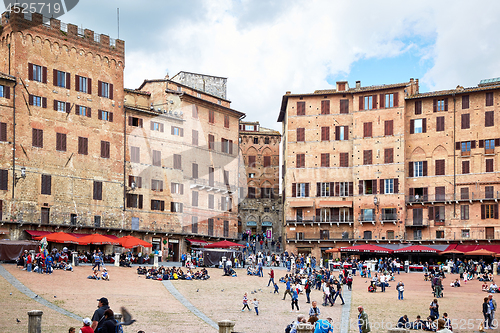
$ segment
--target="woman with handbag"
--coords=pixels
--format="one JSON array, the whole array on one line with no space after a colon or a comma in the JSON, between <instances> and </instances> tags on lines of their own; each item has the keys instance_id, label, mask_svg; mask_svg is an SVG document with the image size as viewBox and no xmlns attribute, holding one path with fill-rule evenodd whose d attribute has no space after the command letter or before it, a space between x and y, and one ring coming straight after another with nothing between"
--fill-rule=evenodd
<instances>
[{"instance_id":1,"label":"woman with handbag","mask_svg":"<svg viewBox=\"0 0 500 333\"><path fill-rule=\"evenodd\" d=\"M402 281L403 280L400 280L396 287L396 288L398 292L398 300L403 300L404 284Z\"/></svg>"}]
</instances>

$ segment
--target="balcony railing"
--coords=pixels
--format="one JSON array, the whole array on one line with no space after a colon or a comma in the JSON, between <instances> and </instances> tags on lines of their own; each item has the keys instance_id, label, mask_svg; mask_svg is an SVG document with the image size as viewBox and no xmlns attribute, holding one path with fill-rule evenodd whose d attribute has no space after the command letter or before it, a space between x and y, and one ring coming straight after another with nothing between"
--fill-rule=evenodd
<instances>
[{"instance_id":1,"label":"balcony railing","mask_svg":"<svg viewBox=\"0 0 500 333\"><path fill-rule=\"evenodd\" d=\"M327 219L315 216L313 217L307 217L299 219L295 218L296 219L290 218L286 219L286 223L289 224L308 224L312 225L317 224L334 224L349 223L349 224L354 222L354 218L351 216L345 217L339 218L341 217L334 217Z\"/></svg>"},{"instance_id":2,"label":"balcony railing","mask_svg":"<svg viewBox=\"0 0 500 333\"><path fill-rule=\"evenodd\" d=\"M331 241L350 240L354 239L353 233L351 232L346 231L342 232L331 232L327 235L328 237L327 239L325 234L319 237L317 236L319 235L314 235L302 234L301 237L297 237L295 234L291 235L288 236L291 236L286 238L290 242L296 242L294 241L301 242L312 242Z\"/></svg>"},{"instance_id":3,"label":"balcony railing","mask_svg":"<svg viewBox=\"0 0 500 333\"><path fill-rule=\"evenodd\" d=\"M456 196L452 193L444 194L420 195L406 196L406 204L420 203L424 203L445 202L469 200L496 200L500 199L500 191L474 191L476 192L460 193L456 193Z\"/></svg>"},{"instance_id":4,"label":"balcony railing","mask_svg":"<svg viewBox=\"0 0 500 333\"><path fill-rule=\"evenodd\" d=\"M429 220L426 218L418 219L414 220L413 218L407 218L405 221L405 226L408 227L425 227L429 226Z\"/></svg>"},{"instance_id":5,"label":"balcony railing","mask_svg":"<svg viewBox=\"0 0 500 333\"><path fill-rule=\"evenodd\" d=\"M396 213L382 213L381 216L381 221L388 222L397 221L398 219L398 214Z\"/></svg>"},{"instance_id":6,"label":"balcony railing","mask_svg":"<svg viewBox=\"0 0 500 333\"><path fill-rule=\"evenodd\" d=\"M358 221L361 222L374 222L376 221L374 213L373 215L368 215L360 214L358 218Z\"/></svg>"}]
</instances>

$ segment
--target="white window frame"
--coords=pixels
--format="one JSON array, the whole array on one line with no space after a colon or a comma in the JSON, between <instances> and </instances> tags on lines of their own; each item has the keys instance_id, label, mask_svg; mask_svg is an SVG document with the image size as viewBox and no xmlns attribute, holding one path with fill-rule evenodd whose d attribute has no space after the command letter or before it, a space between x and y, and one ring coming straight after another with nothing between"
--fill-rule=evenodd
<instances>
[{"instance_id":1,"label":"white window frame","mask_svg":"<svg viewBox=\"0 0 500 333\"><path fill-rule=\"evenodd\" d=\"M384 193L387 194L394 194L394 179L385 179L384 182Z\"/></svg>"},{"instance_id":2,"label":"white window frame","mask_svg":"<svg viewBox=\"0 0 500 333\"><path fill-rule=\"evenodd\" d=\"M321 184L321 197L327 197L331 196L332 190L330 187L330 183L328 182L324 182L322 183Z\"/></svg>"},{"instance_id":3,"label":"white window frame","mask_svg":"<svg viewBox=\"0 0 500 333\"><path fill-rule=\"evenodd\" d=\"M66 102L58 101L56 101L57 105L57 110L58 112L62 112L66 113Z\"/></svg>"},{"instance_id":4,"label":"white window frame","mask_svg":"<svg viewBox=\"0 0 500 333\"><path fill-rule=\"evenodd\" d=\"M416 162L412 162L414 163L413 172L413 177L423 177L423 161L418 161Z\"/></svg>"},{"instance_id":5,"label":"white window frame","mask_svg":"<svg viewBox=\"0 0 500 333\"><path fill-rule=\"evenodd\" d=\"M415 119L414 122L414 132L415 134L420 133L422 133L423 129L423 119Z\"/></svg>"},{"instance_id":6,"label":"white window frame","mask_svg":"<svg viewBox=\"0 0 500 333\"><path fill-rule=\"evenodd\" d=\"M345 197L349 196L349 182L339 182L339 196L341 197Z\"/></svg>"},{"instance_id":7,"label":"white window frame","mask_svg":"<svg viewBox=\"0 0 500 333\"><path fill-rule=\"evenodd\" d=\"M386 94L385 97L385 106L386 108L390 108L394 107L394 94L392 93L390 94Z\"/></svg>"},{"instance_id":8,"label":"white window frame","mask_svg":"<svg viewBox=\"0 0 500 333\"><path fill-rule=\"evenodd\" d=\"M33 81L42 82L42 66L33 64Z\"/></svg>"},{"instance_id":9,"label":"white window frame","mask_svg":"<svg viewBox=\"0 0 500 333\"><path fill-rule=\"evenodd\" d=\"M373 96L371 95L367 96L364 96L364 110L369 110L373 109Z\"/></svg>"},{"instance_id":10,"label":"white window frame","mask_svg":"<svg viewBox=\"0 0 500 333\"><path fill-rule=\"evenodd\" d=\"M306 190L305 192L306 187L306 183L298 183L297 186L297 197L306 197Z\"/></svg>"}]
</instances>

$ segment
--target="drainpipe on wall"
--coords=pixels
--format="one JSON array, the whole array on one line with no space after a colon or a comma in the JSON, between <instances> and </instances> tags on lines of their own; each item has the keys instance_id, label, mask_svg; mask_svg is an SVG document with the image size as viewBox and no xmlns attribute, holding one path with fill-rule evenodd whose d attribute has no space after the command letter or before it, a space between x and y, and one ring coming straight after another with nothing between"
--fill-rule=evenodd
<instances>
[{"instance_id":1,"label":"drainpipe on wall","mask_svg":"<svg viewBox=\"0 0 500 333\"><path fill-rule=\"evenodd\" d=\"M14 199L15 193L15 179L16 177L15 172L16 162L15 158L16 154L16 95L17 77L16 79L13 88L13 141L12 146L13 144L12 153L12 199ZM10 73L10 68L9 71Z\"/></svg>"}]
</instances>

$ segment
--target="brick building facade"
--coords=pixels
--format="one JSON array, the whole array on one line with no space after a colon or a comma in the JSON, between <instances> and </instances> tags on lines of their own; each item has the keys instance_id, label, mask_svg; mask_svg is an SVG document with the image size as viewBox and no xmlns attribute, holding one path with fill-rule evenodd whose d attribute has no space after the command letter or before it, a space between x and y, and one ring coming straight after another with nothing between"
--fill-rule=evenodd
<instances>
[{"instance_id":1,"label":"brick building facade","mask_svg":"<svg viewBox=\"0 0 500 333\"><path fill-rule=\"evenodd\" d=\"M245 170L241 177L242 184L240 197L245 199L239 204L239 211L241 227L240 232L245 232L249 234L263 234L272 239L279 240L282 235L281 211L282 207L279 189L279 151L281 139L281 134L277 131L261 127L259 122L247 122L241 121L239 131L240 148Z\"/></svg>"},{"instance_id":2,"label":"brick building facade","mask_svg":"<svg viewBox=\"0 0 500 333\"><path fill-rule=\"evenodd\" d=\"M51 225L72 229L102 227L117 230L125 227L122 208L123 176L123 90L124 42L110 38L70 24L66 25L55 19L50 19L50 23L42 24L42 16L37 14L28 15L3 13L2 18L0 71L11 74L17 79L12 100L15 112L2 110L2 122L8 122L7 135L14 150L4 155L2 169L12 171L3 180L8 184L4 188L2 210L3 220L14 223L9 231L11 239L24 238L23 229L44 228ZM25 176L21 178L21 167Z\"/></svg>"},{"instance_id":3,"label":"brick building facade","mask_svg":"<svg viewBox=\"0 0 500 333\"><path fill-rule=\"evenodd\" d=\"M33 231L96 232L121 236L132 234L153 243L153 249L177 261L187 246L186 237L220 238L237 239L237 185L239 161L238 154L238 122L244 114L230 108L230 101L225 98L226 79L202 75L211 93L188 85L196 82L197 74L181 72L177 78L145 81L138 90L123 89L124 42L51 18L45 24L42 15L4 14L2 20L0 55L0 101L0 146L4 153L0 166L0 213L4 227L0 231L12 239L27 239Z\"/></svg>"}]
</instances>

